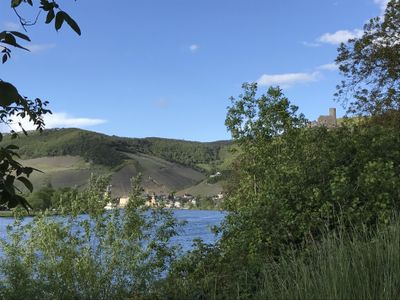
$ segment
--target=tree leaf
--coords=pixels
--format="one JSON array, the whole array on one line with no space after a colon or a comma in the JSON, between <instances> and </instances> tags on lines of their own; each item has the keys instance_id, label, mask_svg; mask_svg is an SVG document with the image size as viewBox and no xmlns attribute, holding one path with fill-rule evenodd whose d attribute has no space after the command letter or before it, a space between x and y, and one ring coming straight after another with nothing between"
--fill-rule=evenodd
<instances>
[{"instance_id":1,"label":"tree leaf","mask_svg":"<svg viewBox=\"0 0 400 300\"><path fill-rule=\"evenodd\" d=\"M23 177L19 177L16 179L23 183L26 188L31 192L33 192L33 186L32 184L27 178Z\"/></svg>"},{"instance_id":2,"label":"tree leaf","mask_svg":"<svg viewBox=\"0 0 400 300\"><path fill-rule=\"evenodd\" d=\"M27 41L31 41L29 37L26 35L22 33L15 31L10 31L11 34Z\"/></svg>"},{"instance_id":3,"label":"tree leaf","mask_svg":"<svg viewBox=\"0 0 400 300\"><path fill-rule=\"evenodd\" d=\"M55 15L54 10L52 9L50 10L49 10L48 14L47 14L45 23L48 24L54 19Z\"/></svg>"},{"instance_id":4,"label":"tree leaf","mask_svg":"<svg viewBox=\"0 0 400 300\"><path fill-rule=\"evenodd\" d=\"M15 208L19 203L18 199L15 197L10 197L9 201L8 202L8 206L7 204L8 208L12 209L10 208Z\"/></svg>"},{"instance_id":5,"label":"tree leaf","mask_svg":"<svg viewBox=\"0 0 400 300\"><path fill-rule=\"evenodd\" d=\"M11 2L11 6L12 8L16 8L17 7L21 4L22 0L12 0Z\"/></svg>"},{"instance_id":6,"label":"tree leaf","mask_svg":"<svg viewBox=\"0 0 400 300\"><path fill-rule=\"evenodd\" d=\"M7 60L8 59L7 54L4 54L2 58L2 63L4 64Z\"/></svg>"},{"instance_id":7,"label":"tree leaf","mask_svg":"<svg viewBox=\"0 0 400 300\"><path fill-rule=\"evenodd\" d=\"M14 183L15 177L16 176L11 175L7 175L6 179L4 183L4 187L7 192L11 195L15 195Z\"/></svg>"},{"instance_id":8,"label":"tree leaf","mask_svg":"<svg viewBox=\"0 0 400 300\"><path fill-rule=\"evenodd\" d=\"M58 12L57 13L55 19L55 28L57 32L60 28L61 28L64 21L64 12L60 11Z\"/></svg>"},{"instance_id":9,"label":"tree leaf","mask_svg":"<svg viewBox=\"0 0 400 300\"><path fill-rule=\"evenodd\" d=\"M13 85L9 83L4 81L0 81L0 106L5 107L6 107L17 101L21 97L19 94L17 89Z\"/></svg>"},{"instance_id":10,"label":"tree leaf","mask_svg":"<svg viewBox=\"0 0 400 300\"><path fill-rule=\"evenodd\" d=\"M29 51L30 51L30 50L22 46L17 43L15 37L10 33L6 33L5 39L2 42L13 46L19 48Z\"/></svg>"},{"instance_id":11,"label":"tree leaf","mask_svg":"<svg viewBox=\"0 0 400 300\"><path fill-rule=\"evenodd\" d=\"M72 29L79 35L81 35L81 31L78 25L67 13L63 12L63 15L65 20Z\"/></svg>"}]
</instances>

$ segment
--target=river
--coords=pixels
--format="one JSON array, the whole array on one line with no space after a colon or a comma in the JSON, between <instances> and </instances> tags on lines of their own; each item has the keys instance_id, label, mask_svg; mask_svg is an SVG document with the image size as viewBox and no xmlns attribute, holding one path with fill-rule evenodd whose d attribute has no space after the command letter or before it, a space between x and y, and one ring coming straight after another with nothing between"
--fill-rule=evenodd
<instances>
[{"instance_id":1,"label":"river","mask_svg":"<svg viewBox=\"0 0 400 300\"><path fill-rule=\"evenodd\" d=\"M182 245L182 250L187 251L192 249L193 239L200 238L206 243L216 243L217 237L210 231L211 227L218 225L222 222L226 214L225 212L204 210L175 210L174 214L178 221L187 221L186 225L179 231L179 235L172 238L172 243ZM7 226L12 224L14 220L13 218L0 218L0 238L6 238L6 230ZM23 222L29 222L32 218L30 217L26 217Z\"/></svg>"}]
</instances>

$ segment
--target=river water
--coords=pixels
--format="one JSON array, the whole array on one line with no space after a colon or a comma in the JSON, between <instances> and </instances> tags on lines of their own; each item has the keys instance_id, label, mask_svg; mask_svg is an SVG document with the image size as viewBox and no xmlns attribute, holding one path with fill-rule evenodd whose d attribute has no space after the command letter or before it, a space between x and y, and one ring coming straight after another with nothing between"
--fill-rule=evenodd
<instances>
[{"instance_id":1,"label":"river water","mask_svg":"<svg viewBox=\"0 0 400 300\"><path fill-rule=\"evenodd\" d=\"M222 222L227 212L198 210L175 210L174 214L178 221L188 221L181 229L178 236L176 236L172 239L172 243L181 245L184 252L192 249L193 239L200 238L206 243L215 243L218 237L215 236L211 231L211 227L218 225ZM7 226L12 224L14 220L13 218L0 218L0 238L6 238L6 230ZM32 218L29 217L24 219L24 223L28 223Z\"/></svg>"}]
</instances>

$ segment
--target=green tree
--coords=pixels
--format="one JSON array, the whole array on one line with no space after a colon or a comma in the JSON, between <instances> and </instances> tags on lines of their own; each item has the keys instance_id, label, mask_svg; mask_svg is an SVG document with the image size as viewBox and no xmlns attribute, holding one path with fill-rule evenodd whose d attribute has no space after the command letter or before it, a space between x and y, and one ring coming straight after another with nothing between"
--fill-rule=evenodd
<instances>
[{"instance_id":1,"label":"green tree","mask_svg":"<svg viewBox=\"0 0 400 300\"><path fill-rule=\"evenodd\" d=\"M336 98L346 106L348 114L372 115L384 113L388 111L400 109L400 0L390 0L385 11L383 18L377 17L370 20L364 27L364 34L359 38L352 39L346 44L342 43L338 50L339 52L336 61L344 79L337 87Z\"/></svg>"},{"instance_id":2,"label":"green tree","mask_svg":"<svg viewBox=\"0 0 400 300\"><path fill-rule=\"evenodd\" d=\"M296 246L303 242L308 236L319 237L323 226L327 226L332 229L339 226L338 218L342 218L344 225L361 226L387 222L393 210L398 210L400 206L398 189L400 157L397 149L400 144L400 135L395 127L365 124L346 126L330 130L325 127L308 128L302 115L295 114L296 110L281 93L275 94L279 97L269 97L280 90L272 87L265 96L256 97L256 86L245 86L245 92L228 111L227 124L242 150L235 163L234 183L230 186L225 203L232 212L226 219L223 229L221 244L231 251L239 251L241 257L257 258L272 255L279 255L289 247Z\"/></svg>"},{"instance_id":3,"label":"green tree","mask_svg":"<svg viewBox=\"0 0 400 300\"><path fill-rule=\"evenodd\" d=\"M269 156L268 152L271 146L274 151L278 151L281 137L294 135L300 128L304 128L308 122L303 114L297 114L298 107L291 105L288 99L283 95L282 90L278 87L272 87L268 89L267 93L257 96L257 84L251 84L245 83L243 87L244 92L238 99L231 97L232 106L228 108L227 117L225 123L232 136L233 140L239 145L242 153L236 163L236 168L239 173L235 174L248 183L242 186L246 191L247 197L235 197L237 201L234 206L240 206L239 202L245 204L247 198L256 197L259 191L260 178L264 177L266 160ZM239 207L228 207L228 209L236 209Z\"/></svg>"},{"instance_id":4,"label":"green tree","mask_svg":"<svg viewBox=\"0 0 400 300\"><path fill-rule=\"evenodd\" d=\"M21 95L17 88L12 84L0 77L0 123L7 125L13 122L13 118L27 118L35 125L37 130L42 131L44 127L43 115L52 112L46 108L48 102L38 98L32 99ZM19 204L23 205L27 210L29 203L18 192L19 190L15 184L16 180L21 182L32 193L33 187L28 177L34 170L33 168L25 167L16 161L18 147L14 145L9 145L5 147L0 147L0 205L5 207L12 208ZM56 1L41 0L39 6L35 8L33 0L11 0L11 8L15 13L23 29L27 32L27 27L34 25L38 20L41 11L46 14L45 24L53 23L57 32L65 22L78 34L82 34L77 24L66 12L62 10ZM2 63L7 62L11 55L11 47L30 51L19 44L19 40L30 42L30 38L24 33L16 31L2 31L0 34L0 47L2 55ZM26 20L18 11L20 5L28 5L38 10L37 18L32 21ZM16 131L11 130L13 138L17 137ZM22 125L18 123L22 131L27 134ZM4 137L0 134L0 143Z\"/></svg>"}]
</instances>

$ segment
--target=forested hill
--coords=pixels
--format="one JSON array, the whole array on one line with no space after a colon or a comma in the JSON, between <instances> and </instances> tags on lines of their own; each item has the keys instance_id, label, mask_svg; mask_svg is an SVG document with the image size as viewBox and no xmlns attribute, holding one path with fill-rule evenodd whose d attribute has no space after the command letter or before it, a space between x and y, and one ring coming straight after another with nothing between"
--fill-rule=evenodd
<instances>
[{"instance_id":1,"label":"forested hill","mask_svg":"<svg viewBox=\"0 0 400 300\"><path fill-rule=\"evenodd\" d=\"M110 167L115 167L123 163L129 153L134 154L138 153L145 154L165 159L165 160L198 169L202 169L199 166L212 163L220 160L220 151L225 147L230 145L231 141L219 141L206 143L189 141L158 138L127 138L114 136L110 136L80 129L71 128L69 129L52 129L46 130L41 133L34 132L30 132L28 136L20 135L19 138L12 140L7 135L5 138L5 144L12 143L20 147L19 154L25 159L52 156L62 156L67 155L76 156L80 156L89 162Z\"/></svg>"}]
</instances>

